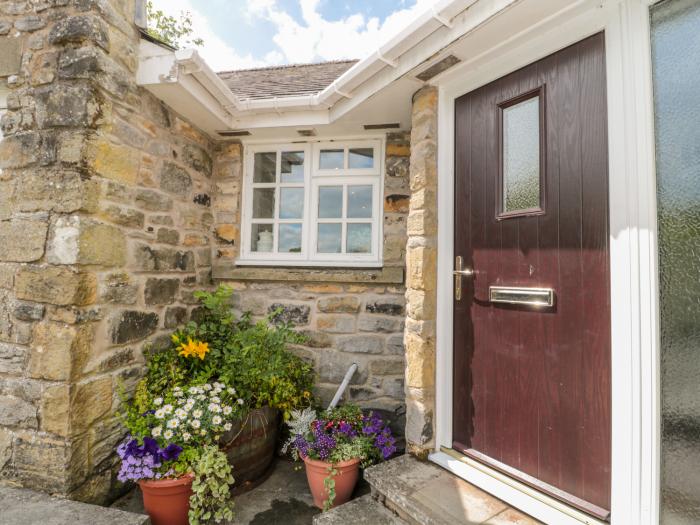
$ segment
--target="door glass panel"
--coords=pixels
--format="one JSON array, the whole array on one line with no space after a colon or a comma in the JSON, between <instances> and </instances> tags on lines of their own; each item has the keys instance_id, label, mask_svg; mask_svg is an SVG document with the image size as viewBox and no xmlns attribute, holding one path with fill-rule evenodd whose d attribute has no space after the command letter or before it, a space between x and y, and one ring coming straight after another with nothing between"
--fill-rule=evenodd
<instances>
[{"instance_id":1,"label":"door glass panel","mask_svg":"<svg viewBox=\"0 0 700 525\"><path fill-rule=\"evenodd\" d=\"M251 241L251 250L254 252L269 252L273 251L274 243L273 224L252 224Z\"/></svg>"},{"instance_id":2,"label":"door glass panel","mask_svg":"<svg viewBox=\"0 0 700 525\"><path fill-rule=\"evenodd\" d=\"M540 118L539 97L537 96L502 109L503 127L502 176L503 200L502 209L503 213L511 213L540 208Z\"/></svg>"},{"instance_id":3,"label":"door glass panel","mask_svg":"<svg viewBox=\"0 0 700 525\"><path fill-rule=\"evenodd\" d=\"M371 231L372 225L363 223L359 224L355 223L347 224L347 253L371 253Z\"/></svg>"},{"instance_id":4,"label":"door glass panel","mask_svg":"<svg viewBox=\"0 0 700 525\"><path fill-rule=\"evenodd\" d=\"M318 223L318 240L317 253L341 253L342 243L342 224L338 223Z\"/></svg>"},{"instance_id":5,"label":"door glass panel","mask_svg":"<svg viewBox=\"0 0 700 525\"><path fill-rule=\"evenodd\" d=\"M370 169L374 167L374 148L349 148L348 167L351 169Z\"/></svg>"},{"instance_id":6,"label":"door glass panel","mask_svg":"<svg viewBox=\"0 0 700 525\"><path fill-rule=\"evenodd\" d=\"M272 183L276 182L276 152L265 152L261 153L255 153L254 158L254 183Z\"/></svg>"},{"instance_id":7,"label":"door glass panel","mask_svg":"<svg viewBox=\"0 0 700 525\"><path fill-rule=\"evenodd\" d=\"M274 218L275 200L275 188L255 188L253 192L253 218Z\"/></svg>"},{"instance_id":8,"label":"door glass panel","mask_svg":"<svg viewBox=\"0 0 700 525\"><path fill-rule=\"evenodd\" d=\"M320 151L319 168L325 170L340 169L344 168L344 149L327 149Z\"/></svg>"},{"instance_id":9,"label":"door glass panel","mask_svg":"<svg viewBox=\"0 0 700 525\"><path fill-rule=\"evenodd\" d=\"M318 218L342 218L343 194L343 186L325 186L323 187L319 187L319 207Z\"/></svg>"},{"instance_id":10,"label":"door glass panel","mask_svg":"<svg viewBox=\"0 0 700 525\"><path fill-rule=\"evenodd\" d=\"M698 92L700 84L700 4L695 0L675 0L658 3L651 11L652 57L655 117L660 285L661 384L662 422L661 524L670 525L700 523L700 367L700 236L700 98Z\"/></svg>"},{"instance_id":11,"label":"door glass panel","mask_svg":"<svg viewBox=\"0 0 700 525\"><path fill-rule=\"evenodd\" d=\"M302 218L304 201L304 188L291 188L285 187L280 189L280 213L279 218L284 219L291 219Z\"/></svg>"},{"instance_id":12,"label":"door glass panel","mask_svg":"<svg viewBox=\"0 0 700 525\"><path fill-rule=\"evenodd\" d=\"M288 253L301 253L302 228L302 224L294 224L281 224L279 227L279 252Z\"/></svg>"},{"instance_id":13,"label":"door glass panel","mask_svg":"<svg viewBox=\"0 0 700 525\"><path fill-rule=\"evenodd\" d=\"M281 183L287 183L304 182L304 152L282 152L281 157Z\"/></svg>"},{"instance_id":14,"label":"door glass panel","mask_svg":"<svg viewBox=\"0 0 700 525\"><path fill-rule=\"evenodd\" d=\"M364 185L362 186L348 186L347 203L347 218L372 218L372 186L368 185Z\"/></svg>"}]
</instances>

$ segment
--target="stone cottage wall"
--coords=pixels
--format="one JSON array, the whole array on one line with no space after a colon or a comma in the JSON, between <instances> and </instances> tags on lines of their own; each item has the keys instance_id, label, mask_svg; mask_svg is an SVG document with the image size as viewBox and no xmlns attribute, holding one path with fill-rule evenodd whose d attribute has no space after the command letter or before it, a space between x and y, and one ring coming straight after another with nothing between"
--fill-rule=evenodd
<instances>
[{"instance_id":1,"label":"stone cottage wall","mask_svg":"<svg viewBox=\"0 0 700 525\"><path fill-rule=\"evenodd\" d=\"M407 225L408 240L406 257L407 271L406 288L406 308L407 312L405 336L406 358L406 397L407 411L406 437L408 450L421 458L434 448L435 378L435 344L437 293L437 114L438 91L433 87L425 87L417 92L413 97L410 169L410 203Z\"/></svg>"},{"instance_id":2,"label":"stone cottage wall","mask_svg":"<svg viewBox=\"0 0 700 525\"><path fill-rule=\"evenodd\" d=\"M406 222L409 198L409 176L410 138L408 133L387 134L384 197L384 270L359 270L259 268L234 267L240 243L240 194L242 171L242 147L238 145L220 146L215 161L215 194L213 200L215 219L214 277L234 288L237 309L261 317L279 308L284 308L283 317L294 322L308 337L308 343L295 349L299 355L313 363L318 373L317 393L324 403L329 402L351 363L356 362L359 366L346 397L364 407L387 410L395 414L396 427L403 433L404 392L404 359L403 336L405 320L404 276L406 239Z\"/></svg>"},{"instance_id":3,"label":"stone cottage wall","mask_svg":"<svg viewBox=\"0 0 700 525\"><path fill-rule=\"evenodd\" d=\"M113 487L114 445L124 435L113 415L119 404L119 384L129 389L143 372L143 348L148 340L159 346L170 329L187 319L194 302L191 292L210 283L210 232L213 220L210 204L213 146L207 138L135 84L139 37L132 23L134 2L111 0L20 0L0 2L0 73L12 90L1 126L6 137L0 144L0 411L0 479L99 503L110 498Z\"/></svg>"}]
</instances>

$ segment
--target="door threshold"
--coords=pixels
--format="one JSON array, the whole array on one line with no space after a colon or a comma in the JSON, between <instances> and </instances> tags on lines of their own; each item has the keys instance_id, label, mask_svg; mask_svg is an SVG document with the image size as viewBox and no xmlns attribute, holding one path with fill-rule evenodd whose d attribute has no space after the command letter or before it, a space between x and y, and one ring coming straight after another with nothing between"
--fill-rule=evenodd
<instances>
[{"instance_id":1,"label":"door threshold","mask_svg":"<svg viewBox=\"0 0 700 525\"><path fill-rule=\"evenodd\" d=\"M441 447L440 450L429 455L429 460L516 508L545 523L560 525L610 525L565 504L558 500L540 492L529 486L511 478L448 447Z\"/></svg>"}]
</instances>

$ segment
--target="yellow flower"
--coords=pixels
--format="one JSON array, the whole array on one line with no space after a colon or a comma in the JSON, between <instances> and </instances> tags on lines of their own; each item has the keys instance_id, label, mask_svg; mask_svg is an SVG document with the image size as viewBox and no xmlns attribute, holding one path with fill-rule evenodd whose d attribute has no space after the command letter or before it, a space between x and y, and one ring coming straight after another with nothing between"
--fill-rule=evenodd
<instances>
[{"instance_id":1,"label":"yellow flower","mask_svg":"<svg viewBox=\"0 0 700 525\"><path fill-rule=\"evenodd\" d=\"M172 342L176 344L180 343L180 340L178 335L174 333L171 337Z\"/></svg>"},{"instance_id":2,"label":"yellow flower","mask_svg":"<svg viewBox=\"0 0 700 525\"><path fill-rule=\"evenodd\" d=\"M199 341L194 341L189 337L187 343L181 343L179 355L186 357L197 357L201 360L203 360L205 356L209 351L208 343Z\"/></svg>"}]
</instances>

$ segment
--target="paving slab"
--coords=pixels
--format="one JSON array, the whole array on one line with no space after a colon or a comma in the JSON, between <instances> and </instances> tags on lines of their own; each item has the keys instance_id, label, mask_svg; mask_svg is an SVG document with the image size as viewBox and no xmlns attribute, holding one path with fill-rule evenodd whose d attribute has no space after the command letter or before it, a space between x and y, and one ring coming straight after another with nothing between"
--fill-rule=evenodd
<instances>
[{"instance_id":1,"label":"paving slab","mask_svg":"<svg viewBox=\"0 0 700 525\"><path fill-rule=\"evenodd\" d=\"M385 507L374 499L371 495L364 495L332 510L315 516L312 525L407 525L406 522L391 512Z\"/></svg>"},{"instance_id":2,"label":"paving slab","mask_svg":"<svg viewBox=\"0 0 700 525\"><path fill-rule=\"evenodd\" d=\"M63 499L27 489L22 489L0 486L0 525L29 525L33 524L48 525L146 525L150 524L150 519L145 515Z\"/></svg>"},{"instance_id":3,"label":"paving slab","mask_svg":"<svg viewBox=\"0 0 700 525\"><path fill-rule=\"evenodd\" d=\"M411 525L535 525L539 522L451 473L432 463L420 461L408 454L369 468L365 472L365 479L371 484L373 494L386 506Z\"/></svg>"}]
</instances>

